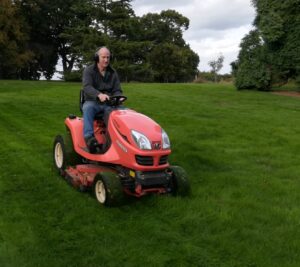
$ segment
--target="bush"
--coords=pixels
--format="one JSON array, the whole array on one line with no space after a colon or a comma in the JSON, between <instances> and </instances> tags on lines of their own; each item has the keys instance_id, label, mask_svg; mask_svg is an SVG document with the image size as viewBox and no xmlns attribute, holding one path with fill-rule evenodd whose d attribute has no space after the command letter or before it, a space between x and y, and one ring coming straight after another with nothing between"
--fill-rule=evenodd
<instances>
[{"instance_id":1,"label":"bush","mask_svg":"<svg viewBox=\"0 0 300 267\"><path fill-rule=\"evenodd\" d=\"M200 83L215 82L215 77L213 73L211 72L200 72L197 77L194 81L196 83ZM228 82L232 82L232 75L230 74L218 74L217 81L217 82L224 81Z\"/></svg>"},{"instance_id":2,"label":"bush","mask_svg":"<svg viewBox=\"0 0 300 267\"><path fill-rule=\"evenodd\" d=\"M235 86L236 86L238 90L245 89L252 89L265 91L270 90L271 82L271 74L263 64L257 61L253 62L243 62L239 67L237 71L236 79L235 80Z\"/></svg>"},{"instance_id":3,"label":"bush","mask_svg":"<svg viewBox=\"0 0 300 267\"><path fill-rule=\"evenodd\" d=\"M200 72L198 75L198 76L195 80L196 83L214 82L214 74L210 72Z\"/></svg>"},{"instance_id":4,"label":"bush","mask_svg":"<svg viewBox=\"0 0 300 267\"><path fill-rule=\"evenodd\" d=\"M63 75L65 81L68 82L81 82L82 80L82 70L75 70L77 71L73 71L64 73L64 77Z\"/></svg>"}]
</instances>

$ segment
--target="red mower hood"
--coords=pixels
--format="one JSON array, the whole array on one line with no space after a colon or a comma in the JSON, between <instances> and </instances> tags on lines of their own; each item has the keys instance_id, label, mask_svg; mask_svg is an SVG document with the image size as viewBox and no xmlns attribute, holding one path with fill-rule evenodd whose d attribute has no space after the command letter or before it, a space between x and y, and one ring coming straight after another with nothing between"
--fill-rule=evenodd
<instances>
[{"instance_id":1,"label":"red mower hood","mask_svg":"<svg viewBox=\"0 0 300 267\"><path fill-rule=\"evenodd\" d=\"M131 137L131 130L134 130L143 134L151 141L161 141L162 137L162 130L160 126L156 122L150 118L140 113L128 109L126 110L118 110L112 113L111 116L112 122L115 127L119 133L127 137L130 141Z\"/></svg>"}]
</instances>

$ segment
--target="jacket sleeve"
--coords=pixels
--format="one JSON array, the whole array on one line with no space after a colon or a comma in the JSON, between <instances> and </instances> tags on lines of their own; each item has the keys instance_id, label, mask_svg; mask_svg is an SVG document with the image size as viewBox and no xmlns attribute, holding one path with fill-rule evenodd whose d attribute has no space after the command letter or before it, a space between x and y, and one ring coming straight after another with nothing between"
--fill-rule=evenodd
<instances>
[{"instance_id":1,"label":"jacket sleeve","mask_svg":"<svg viewBox=\"0 0 300 267\"><path fill-rule=\"evenodd\" d=\"M122 91L119 78L117 72L114 72L113 83L112 94L113 96L118 95L122 95L123 92Z\"/></svg>"},{"instance_id":2,"label":"jacket sleeve","mask_svg":"<svg viewBox=\"0 0 300 267\"><path fill-rule=\"evenodd\" d=\"M100 92L94 88L93 83L93 74L90 68L88 67L84 69L82 81L83 83L83 89L85 94L89 96L89 98L91 98L95 100L97 100L97 97Z\"/></svg>"}]
</instances>

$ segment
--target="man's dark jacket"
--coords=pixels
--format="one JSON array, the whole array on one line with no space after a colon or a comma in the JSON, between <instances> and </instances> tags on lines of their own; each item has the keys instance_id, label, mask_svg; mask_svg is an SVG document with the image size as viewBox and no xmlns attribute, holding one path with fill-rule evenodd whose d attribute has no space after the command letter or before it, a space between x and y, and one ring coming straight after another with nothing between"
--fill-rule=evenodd
<instances>
[{"instance_id":1,"label":"man's dark jacket","mask_svg":"<svg viewBox=\"0 0 300 267\"><path fill-rule=\"evenodd\" d=\"M117 95L122 95L122 90L120 84L119 78L117 72L110 66L107 67L106 72L104 78L100 73L97 67L96 63L85 68L83 75L83 87L85 100L90 100L94 101L98 100L99 93L105 93L110 96Z\"/></svg>"}]
</instances>

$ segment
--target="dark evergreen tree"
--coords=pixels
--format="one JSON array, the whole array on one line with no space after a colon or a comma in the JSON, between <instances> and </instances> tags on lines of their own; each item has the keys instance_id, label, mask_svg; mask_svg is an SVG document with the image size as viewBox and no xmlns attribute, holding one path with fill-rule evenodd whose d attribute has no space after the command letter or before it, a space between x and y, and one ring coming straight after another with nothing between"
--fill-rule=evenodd
<instances>
[{"instance_id":1,"label":"dark evergreen tree","mask_svg":"<svg viewBox=\"0 0 300 267\"><path fill-rule=\"evenodd\" d=\"M29 39L27 45L30 50L33 54L33 59L30 64L21 70L21 79L39 79L42 74L48 79L50 79L54 72L58 57L54 39L51 33L51 22L49 9L50 5L47 1L39 0L16 0L12 2L14 2L18 9L21 15L26 22L29 27L29 33L28 31Z\"/></svg>"},{"instance_id":2,"label":"dark evergreen tree","mask_svg":"<svg viewBox=\"0 0 300 267\"><path fill-rule=\"evenodd\" d=\"M20 71L23 68L27 66L32 62L33 54L28 48L27 43L29 38L28 33L28 26L20 14L18 8L12 1L8 0L1 0L0 5L0 79L6 79L15 78L19 79L21 74Z\"/></svg>"}]
</instances>

